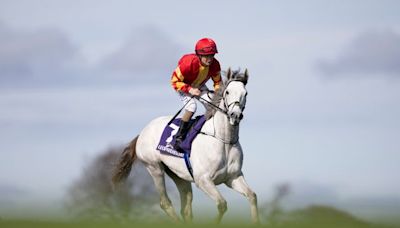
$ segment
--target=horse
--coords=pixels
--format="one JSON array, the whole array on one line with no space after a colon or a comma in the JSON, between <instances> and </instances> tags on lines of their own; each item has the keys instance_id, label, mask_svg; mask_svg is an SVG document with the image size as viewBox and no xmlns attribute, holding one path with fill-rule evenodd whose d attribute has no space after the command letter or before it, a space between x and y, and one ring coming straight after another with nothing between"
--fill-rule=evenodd
<instances>
[{"instance_id":1,"label":"horse","mask_svg":"<svg viewBox=\"0 0 400 228\"><path fill-rule=\"evenodd\" d=\"M192 207L192 182L216 202L218 213L215 221L219 224L227 208L227 203L215 185L223 184L245 196L250 203L251 219L253 223L259 223L259 216L256 195L247 184L242 171L243 151L239 141L239 124L243 117L243 110L245 109L247 93L246 86L249 77L247 68L243 74L239 71L233 71L229 68L226 73L226 80L210 102L211 109L207 110L207 119L200 132L193 141L190 159L193 171L193 177L185 165L184 159L160 153L156 148L164 128L170 120L171 116L160 117L153 120L133 139L123 151L115 168L112 179L113 186L117 186L128 177L135 159L142 162L153 179L156 188L160 196L160 206L171 219L177 222L181 222L167 194L164 177L166 173L174 181L179 191L181 203L181 216L185 222L191 222L193 218Z\"/></svg>"}]
</instances>

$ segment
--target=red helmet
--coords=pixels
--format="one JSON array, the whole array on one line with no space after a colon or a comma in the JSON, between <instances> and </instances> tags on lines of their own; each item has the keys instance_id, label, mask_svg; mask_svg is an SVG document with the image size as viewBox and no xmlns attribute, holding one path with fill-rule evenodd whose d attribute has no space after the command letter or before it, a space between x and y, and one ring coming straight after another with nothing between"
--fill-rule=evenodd
<instances>
[{"instance_id":1,"label":"red helmet","mask_svg":"<svg viewBox=\"0 0 400 228\"><path fill-rule=\"evenodd\" d=\"M218 53L217 49L216 44L212 39L208 38L202 38L196 43L195 50L196 54L201 55L212 55Z\"/></svg>"}]
</instances>

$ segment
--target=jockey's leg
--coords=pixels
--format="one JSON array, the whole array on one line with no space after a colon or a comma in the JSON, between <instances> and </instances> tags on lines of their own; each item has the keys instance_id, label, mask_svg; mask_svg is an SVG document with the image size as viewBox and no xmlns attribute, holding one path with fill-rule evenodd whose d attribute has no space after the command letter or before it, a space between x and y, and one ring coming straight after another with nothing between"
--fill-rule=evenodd
<instances>
[{"instance_id":1,"label":"jockey's leg","mask_svg":"<svg viewBox=\"0 0 400 228\"><path fill-rule=\"evenodd\" d=\"M191 182L184 180L177 176L177 175L167 168L165 170L168 175L175 183L177 187L180 194L181 206L181 214L184 219L185 222L191 222L193 218L192 205L193 196Z\"/></svg>"},{"instance_id":2,"label":"jockey's leg","mask_svg":"<svg viewBox=\"0 0 400 228\"><path fill-rule=\"evenodd\" d=\"M188 119L189 120L187 120L183 118L182 119L180 123L179 129L175 137L176 137L175 142L174 148L179 151L180 149L181 151L181 145L185 138L188 131L190 127L190 125L189 121L193 113L186 111L184 115L184 117Z\"/></svg>"},{"instance_id":3,"label":"jockey's leg","mask_svg":"<svg viewBox=\"0 0 400 228\"><path fill-rule=\"evenodd\" d=\"M189 122L196 111L197 109L197 105L195 99L193 98L189 95L182 92L178 93L185 106L185 111L181 119L180 126L178 131L176 135L176 138L174 147L177 151L181 150L180 146L183 141L184 140L189 129ZM204 85L200 88L201 92L201 97L209 102L211 102L211 100L213 96L213 94L209 92L207 86Z\"/></svg>"},{"instance_id":4,"label":"jockey's leg","mask_svg":"<svg viewBox=\"0 0 400 228\"><path fill-rule=\"evenodd\" d=\"M175 137L176 137L174 148L179 151L180 150L181 150L180 146L183 141L185 138L190 126L189 122L191 118L196 111L197 107L195 100L191 97L185 94L181 93L179 93L180 96L185 105L185 111L182 117L180 124L179 129Z\"/></svg>"},{"instance_id":5,"label":"jockey's leg","mask_svg":"<svg viewBox=\"0 0 400 228\"><path fill-rule=\"evenodd\" d=\"M171 201L168 196L166 190L164 174L164 170L162 166L158 165L153 165L145 164L146 167L148 171L152 177L155 184L157 190L160 196L160 207L164 210L166 214L170 217L176 222L180 222L180 220L175 211L171 202Z\"/></svg>"},{"instance_id":6,"label":"jockey's leg","mask_svg":"<svg viewBox=\"0 0 400 228\"><path fill-rule=\"evenodd\" d=\"M233 189L243 195L247 198L250 204L252 220L252 222L258 224L259 222L259 216L257 202L257 198L256 194L252 191L246 182L243 175L242 174L230 180L226 183L227 186Z\"/></svg>"},{"instance_id":7,"label":"jockey's leg","mask_svg":"<svg viewBox=\"0 0 400 228\"><path fill-rule=\"evenodd\" d=\"M184 109L185 111L182 117L182 120L186 122L188 122L196 111L197 109L197 105L195 99L196 98L193 98L189 95L182 92L178 92L178 94L180 98L184 105Z\"/></svg>"},{"instance_id":8,"label":"jockey's leg","mask_svg":"<svg viewBox=\"0 0 400 228\"><path fill-rule=\"evenodd\" d=\"M216 219L217 224L218 222L219 224L224 214L227 210L227 203L226 201L220 193L215 185L210 178L206 177L203 177L196 181L197 186L216 202L218 210L218 215Z\"/></svg>"},{"instance_id":9,"label":"jockey's leg","mask_svg":"<svg viewBox=\"0 0 400 228\"><path fill-rule=\"evenodd\" d=\"M195 112L188 111L186 109L183 115L181 120L184 122L189 122L194 113Z\"/></svg>"}]
</instances>

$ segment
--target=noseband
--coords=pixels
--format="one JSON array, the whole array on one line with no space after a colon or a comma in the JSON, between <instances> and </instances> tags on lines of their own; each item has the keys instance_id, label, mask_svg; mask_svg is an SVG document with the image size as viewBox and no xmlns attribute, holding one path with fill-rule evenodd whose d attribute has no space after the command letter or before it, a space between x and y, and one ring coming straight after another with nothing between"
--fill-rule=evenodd
<instances>
[{"instance_id":1,"label":"noseband","mask_svg":"<svg viewBox=\"0 0 400 228\"><path fill-rule=\"evenodd\" d=\"M231 105L235 105L239 106L239 107L243 112L244 108L242 109L240 106L240 102L238 101L234 101L236 102L233 102L227 106L226 107L226 103L224 102L227 114L229 115L228 112L229 108ZM243 119L243 115L242 112L239 118L240 120Z\"/></svg>"}]
</instances>

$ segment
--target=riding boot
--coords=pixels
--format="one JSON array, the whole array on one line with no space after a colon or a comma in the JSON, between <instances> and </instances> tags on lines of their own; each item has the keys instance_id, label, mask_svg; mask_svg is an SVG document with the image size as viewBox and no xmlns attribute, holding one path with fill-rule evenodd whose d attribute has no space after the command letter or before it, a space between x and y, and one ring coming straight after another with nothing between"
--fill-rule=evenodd
<instances>
[{"instance_id":1,"label":"riding boot","mask_svg":"<svg viewBox=\"0 0 400 228\"><path fill-rule=\"evenodd\" d=\"M181 146L181 144L184 140L188 131L190 126L189 122L186 122L182 121L181 120L179 129L176 135L174 148L178 151L180 151L182 150L180 146Z\"/></svg>"}]
</instances>

